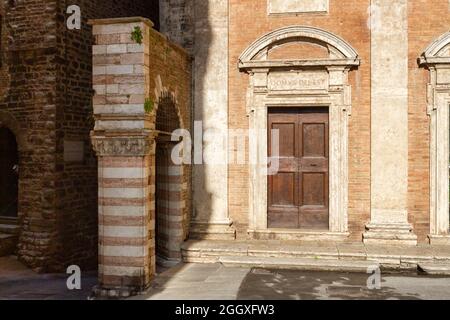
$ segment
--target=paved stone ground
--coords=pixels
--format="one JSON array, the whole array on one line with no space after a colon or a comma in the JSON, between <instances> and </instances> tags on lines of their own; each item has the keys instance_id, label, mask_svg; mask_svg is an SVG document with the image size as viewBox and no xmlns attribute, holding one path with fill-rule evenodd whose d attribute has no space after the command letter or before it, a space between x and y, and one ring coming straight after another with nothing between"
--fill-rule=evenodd
<instances>
[{"instance_id":1,"label":"paved stone ground","mask_svg":"<svg viewBox=\"0 0 450 320\"><path fill-rule=\"evenodd\" d=\"M237 295L237 299L259 300L263 299L280 300L350 300L354 299L363 300L426 300L430 299L445 300L450 300L450 278L443 278L423 277L415 275L395 274L382 275L381 290L369 290L367 286L368 274L348 273L310 272L253 269L243 282Z\"/></svg>"},{"instance_id":2,"label":"paved stone ground","mask_svg":"<svg viewBox=\"0 0 450 320\"><path fill-rule=\"evenodd\" d=\"M67 289L66 282L69 275L63 274L48 274L44 275L35 273L17 261L16 257L11 256L0 258L0 300L86 300L90 294L93 287L97 281L96 273L88 272L82 273L82 290L77 290L71 291Z\"/></svg>"},{"instance_id":3,"label":"paved stone ground","mask_svg":"<svg viewBox=\"0 0 450 320\"><path fill-rule=\"evenodd\" d=\"M131 299L138 300L146 299L149 300L235 300L240 287L250 270L246 268L226 268L219 264L181 264L161 274L156 278L152 287L147 294Z\"/></svg>"},{"instance_id":4,"label":"paved stone ground","mask_svg":"<svg viewBox=\"0 0 450 320\"><path fill-rule=\"evenodd\" d=\"M237 300L253 299L258 300L263 300L348 299L440 299L450 300L450 277L424 277L415 275L393 274L382 275L382 290L368 290L366 285L368 274L289 271L242 268L226 268L219 264L181 264L173 268L158 270L162 273L157 276L151 289L145 295L132 298L134 300ZM82 291L69 291L66 287L67 274L40 275L26 268L13 257L0 258L0 300L12 299L29 300L85 300L90 295L92 287L97 283L96 273L82 273Z\"/></svg>"},{"instance_id":5,"label":"paved stone ground","mask_svg":"<svg viewBox=\"0 0 450 320\"><path fill-rule=\"evenodd\" d=\"M368 299L417 300L435 299L444 300L450 300L450 278L423 277L411 274L390 274L382 275L381 290L369 290L367 286L368 274L288 271L240 268L226 268L219 264L189 264L187 265L180 265L158 276L153 286L147 294L133 299L162 300L237 300L304 300L353 299L364 300Z\"/></svg>"}]
</instances>

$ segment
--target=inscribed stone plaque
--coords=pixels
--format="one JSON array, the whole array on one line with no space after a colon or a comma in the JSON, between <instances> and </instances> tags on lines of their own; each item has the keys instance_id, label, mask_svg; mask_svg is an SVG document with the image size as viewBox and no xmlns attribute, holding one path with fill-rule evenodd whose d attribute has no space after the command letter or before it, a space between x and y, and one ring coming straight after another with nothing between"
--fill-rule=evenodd
<instances>
[{"instance_id":1,"label":"inscribed stone plaque","mask_svg":"<svg viewBox=\"0 0 450 320\"><path fill-rule=\"evenodd\" d=\"M294 90L298 91L307 90L324 90L328 89L328 74L323 72L289 72L287 73L271 73L269 76L269 89L273 91L290 91Z\"/></svg>"},{"instance_id":2,"label":"inscribed stone plaque","mask_svg":"<svg viewBox=\"0 0 450 320\"><path fill-rule=\"evenodd\" d=\"M83 162L84 160L84 142L82 141L64 141L64 161L67 162Z\"/></svg>"},{"instance_id":3,"label":"inscribed stone plaque","mask_svg":"<svg viewBox=\"0 0 450 320\"><path fill-rule=\"evenodd\" d=\"M437 76L437 81L436 79L437 84L450 84L450 69L438 69Z\"/></svg>"},{"instance_id":4,"label":"inscribed stone plaque","mask_svg":"<svg viewBox=\"0 0 450 320\"><path fill-rule=\"evenodd\" d=\"M297 13L327 12L329 7L329 0L268 0L268 10L269 14Z\"/></svg>"}]
</instances>

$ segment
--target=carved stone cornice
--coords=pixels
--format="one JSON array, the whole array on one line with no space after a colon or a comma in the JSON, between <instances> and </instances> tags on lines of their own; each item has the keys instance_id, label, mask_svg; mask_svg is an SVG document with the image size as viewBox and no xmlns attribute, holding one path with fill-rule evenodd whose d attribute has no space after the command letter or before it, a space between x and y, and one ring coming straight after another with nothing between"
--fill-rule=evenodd
<instances>
[{"instance_id":1,"label":"carved stone cornice","mask_svg":"<svg viewBox=\"0 0 450 320\"><path fill-rule=\"evenodd\" d=\"M131 156L135 157L144 156L150 155L154 148L155 140L147 136L135 137L104 137L92 136L92 143L94 150L98 156Z\"/></svg>"}]
</instances>

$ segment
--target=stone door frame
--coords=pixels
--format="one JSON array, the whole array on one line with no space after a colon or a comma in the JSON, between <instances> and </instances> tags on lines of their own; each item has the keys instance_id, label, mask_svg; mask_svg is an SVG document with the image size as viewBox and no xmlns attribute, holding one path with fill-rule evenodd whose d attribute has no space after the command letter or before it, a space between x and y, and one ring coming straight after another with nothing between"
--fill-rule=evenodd
<instances>
[{"instance_id":1,"label":"stone door frame","mask_svg":"<svg viewBox=\"0 0 450 320\"><path fill-rule=\"evenodd\" d=\"M449 145L450 111L450 31L436 39L424 52L419 59L419 64L429 70L430 76L429 83L427 89L427 112L430 119L430 232L429 239L432 244L450 244L450 236L449 231L450 227L449 214L449 166L450 160L449 153L450 149Z\"/></svg>"},{"instance_id":2,"label":"stone door frame","mask_svg":"<svg viewBox=\"0 0 450 320\"><path fill-rule=\"evenodd\" d=\"M348 83L348 74L350 70L359 66L360 62L357 52L346 42L335 35L317 28L301 26L292 26L276 30L265 35L248 47L241 56L239 62L240 70L249 74L249 85L247 93L247 113L249 117L249 152L250 156L249 167L249 235L256 239L269 239L342 240L348 237L348 120L351 115L351 87ZM268 109L279 107L303 107L328 107L330 119L330 172L329 191L330 197L330 222L328 231L311 231L276 229L268 229L267 217L268 195L267 139L268 135L267 127ZM328 49L330 59L286 60L268 60L269 50L281 44L296 43L319 44ZM292 82L306 85L289 86Z\"/></svg>"}]
</instances>

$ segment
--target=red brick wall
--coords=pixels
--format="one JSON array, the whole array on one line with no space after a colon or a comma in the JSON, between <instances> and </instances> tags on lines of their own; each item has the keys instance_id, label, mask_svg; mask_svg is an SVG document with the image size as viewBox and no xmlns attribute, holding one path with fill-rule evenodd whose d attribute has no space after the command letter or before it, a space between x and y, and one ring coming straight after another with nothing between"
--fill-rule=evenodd
<instances>
[{"instance_id":1,"label":"red brick wall","mask_svg":"<svg viewBox=\"0 0 450 320\"><path fill-rule=\"evenodd\" d=\"M245 105L246 91L248 84L248 75L239 72L236 66L239 55L254 41L266 33L284 26L295 25L304 25L318 27L339 35L353 46L359 52L362 62L358 70L350 72L350 80L352 87L353 114L350 120L349 140L350 144L349 219L350 230L354 239L360 240L365 225L370 219L370 34L367 25L369 0L331 0L329 14L311 14L272 16L267 15L267 1L255 0L240 1L236 0L230 0L229 77L229 128L248 128L248 119L245 112ZM229 210L232 218L238 226L238 237L244 236L248 221L248 171L246 166L231 165L229 169ZM307 55L305 51L299 50L299 53Z\"/></svg>"},{"instance_id":2,"label":"red brick wall","mask_svg":"<svg viewBox=\"0 0 450 320\"><path fill-rule=\"evenodd\" d=\"M191 101L192 97L191 88L191 58L182 48L168 41L163 35L158 32L151 32L150 39L150 95L155 102L159 99L155 95L155 89L158 89L157 77L161 78L161 84L163 88L163 95L168 94L173 95L173 100L175 103L175 108L182 128L191 131ZM179 182L187 186L181 192L178 198L185 202L185 206L182 211L182 227L178 226L174 229L181 230L181 239L186 239L188 235L191 213L192 194L191 179L192 169L190 165L184 165L182 169L183 174ZM159 119L153 119L151 123L156 123ZM170 108L167 111L172 113L174 109ZM172 119L173 113L170 117Z\"/></svg>"}]
</instances>

